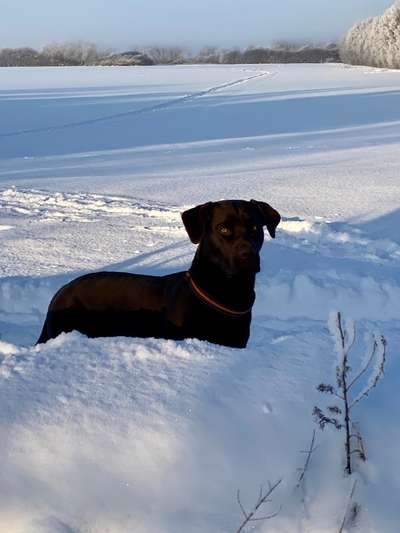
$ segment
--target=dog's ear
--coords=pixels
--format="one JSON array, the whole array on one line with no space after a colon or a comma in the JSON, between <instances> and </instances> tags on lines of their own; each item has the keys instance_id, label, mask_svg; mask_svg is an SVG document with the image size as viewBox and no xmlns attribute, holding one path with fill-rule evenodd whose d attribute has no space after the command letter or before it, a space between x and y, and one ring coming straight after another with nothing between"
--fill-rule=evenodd
<instances>
[{"instance_id":1,"label":"dog's ear","mask_svg":"<svg viewBox=\"0 0 400 533\"><path fill-rule=\"evenodd\" d=\"M281 219L281 217L279 213L267 203L260 201L252 200L249 201L256 206L261 214L262 215L263 223L267 228L269 233L272 238L275 238L275 232L278 225Z\"/></svg>"},{"instance_id":2,"label":"dog's ear","mask_svg":"<svg viewBox=\"0 0 400 533\"><path fill-rule=\"evenodd\" d=\"M185 211L181 215L183 223L187 232L192 243L197 244L199 243L203 234L205 223L209 214L212 202L208 202L208 203L200 205Z\"/></svg>"}]
</instances>

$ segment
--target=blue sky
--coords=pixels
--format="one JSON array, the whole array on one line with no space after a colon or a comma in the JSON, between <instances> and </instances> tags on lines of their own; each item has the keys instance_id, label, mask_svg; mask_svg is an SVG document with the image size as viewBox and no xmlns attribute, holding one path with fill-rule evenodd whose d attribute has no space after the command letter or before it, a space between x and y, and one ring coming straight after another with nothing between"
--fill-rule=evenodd
<instances>
[{"instance_id":1,"label":"blue sky","mask_svg":"<svg viewBox=\"0 0 400 533\"><path fill-rule=\"evenodd\" d=\"M195 47L204 45L239 46L266 44L279 38L325 40L335 40L354 23L368 16L379 14L387 7L392 4L392 0L169 0L0 0L0 47L27 45L39 47L49 42L76 39L94 41L104 46L118 48L130 48L136 45L173 44Z\"/></svg>"}]
</instances>

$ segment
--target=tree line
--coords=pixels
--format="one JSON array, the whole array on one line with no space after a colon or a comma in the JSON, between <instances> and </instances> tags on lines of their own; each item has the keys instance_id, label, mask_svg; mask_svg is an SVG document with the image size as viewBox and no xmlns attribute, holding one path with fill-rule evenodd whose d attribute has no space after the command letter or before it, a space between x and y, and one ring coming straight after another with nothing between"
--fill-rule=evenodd
<instances>
[{"instance_id":1,"label":"tree line","mask_svg":"<svg viewBox=\"0 0 400 533\"><path fill-rule=\"evenodd\" d=\"M205 47L195 54L181 47L152 47L140 48L120 53L114 53L108 50L103 50L93 43L81 41L70 42L50 44L39 50L29 47L0 49L0 67L29 66L74 66L97 65L123 66L138 65L195 64L240 64L263 63L305 63L336 62L340 61L338 46L334 43L325 45L297 43L286 41L275 42L269 47L255 47L227 49L215 47Z\"/></svg>"}]
</instances>

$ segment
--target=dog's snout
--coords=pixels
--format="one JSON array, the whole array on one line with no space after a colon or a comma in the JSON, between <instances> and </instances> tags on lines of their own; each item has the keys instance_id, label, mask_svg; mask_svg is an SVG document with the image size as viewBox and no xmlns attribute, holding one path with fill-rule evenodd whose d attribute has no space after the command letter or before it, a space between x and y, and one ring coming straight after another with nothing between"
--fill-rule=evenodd
<instances>
[{"instance_id":1,"label":"dog's snout","mask_svg":"<svg viewBox=\"0 0 400 533\"><path fill-rule=\"evenodd\" d=\"M240 243L237 247L237 255L241 258L247 258L256 255L256 252L254 248L251 244L247 242L242 242L244 243Z\"/></svg>"},{"instance_id":2,"label":"dog's snout","mask_svg":"<svg viewBox=\"0 0 400 533\"><path fill-rule=\"evenodd\" d=\"M260 263L258 251L255 245L247 240L243 240L237 244L235 252L236 259L236 263L241 271L251 271L258 272L260 268Z\"/></svg>"}]
</instances>

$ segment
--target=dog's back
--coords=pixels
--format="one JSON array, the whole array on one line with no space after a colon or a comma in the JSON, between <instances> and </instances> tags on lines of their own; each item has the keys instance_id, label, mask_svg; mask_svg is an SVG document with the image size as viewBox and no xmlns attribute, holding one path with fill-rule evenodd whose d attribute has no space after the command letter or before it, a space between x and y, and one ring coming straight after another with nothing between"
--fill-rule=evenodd
<instances>
[{"instance_id":1,"label":"dog's back","mask_svg":"<svg viewBox=\"0 0 400 533\"><path fill-rule=\"evenodd\" d=\"M165 309L172 297L172 293L177 291L182 282L185 273L179 273L161 277L114 272L100 272L79 277L61 288L56 294L51 301L42 331L37 343L43 343L61 333L76 330L90 337L111 336L163 337L168 334L164 319Z\"/></svg>"}]
</instances>

